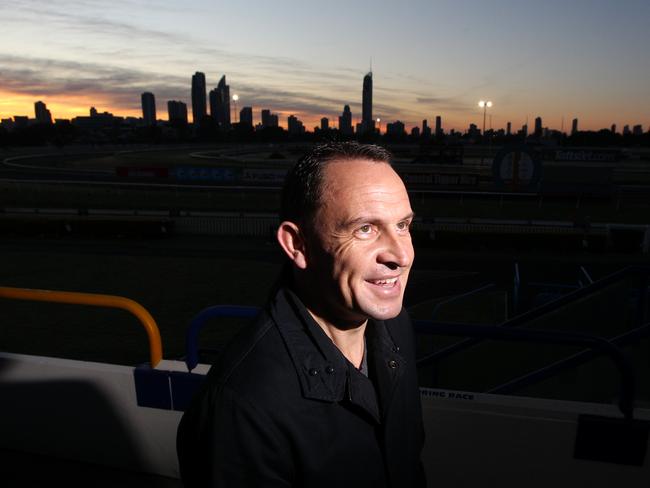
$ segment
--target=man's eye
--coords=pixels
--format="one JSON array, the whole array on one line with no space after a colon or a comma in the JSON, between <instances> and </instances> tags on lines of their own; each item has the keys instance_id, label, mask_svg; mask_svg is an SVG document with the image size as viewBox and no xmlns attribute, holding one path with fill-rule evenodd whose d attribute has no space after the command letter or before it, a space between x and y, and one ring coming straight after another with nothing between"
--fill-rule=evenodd
<instances>
[{"instance_id":1,"label":"man's eye","mask_svg":"<svg viewBox=\"0 0 650 488\"><path fill-rule=\"evenodd\" d=\"M402 221L404 222L399 222L397 225L398 230L408 230L410 226L410 223L406 221Z\"/></svg>"},{"instance_id":2,"label":"man's eye","mask_svg":"<svg viewBox=\"0 0 650 488\"><path fill-rule=\"evenodd\" d=\"M372 226L368 224L362 226L358 229L361 234L367 234L371 232L372 228Z\"/></svg>"}]
</instances>

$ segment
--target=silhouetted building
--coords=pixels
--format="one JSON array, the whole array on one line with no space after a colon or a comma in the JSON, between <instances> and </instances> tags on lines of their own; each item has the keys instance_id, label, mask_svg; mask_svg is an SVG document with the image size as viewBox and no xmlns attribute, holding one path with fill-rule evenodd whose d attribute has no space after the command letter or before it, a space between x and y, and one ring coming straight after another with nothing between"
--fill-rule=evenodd
<instances>
[{"instance_id":1,"label":"silhouetted building","mask_svg":"<svg viewBox=\"0 0 650 488\"><path fill-rule=\"evenodd\" d=\"M506 131L506 135L509 136L511 135L511 123L509 120L507 123Z\"/></svg>"},{"instance_id":2,"label":"silhouetted building","mask_svg":"<svg viewBox=\"0 0 650 488\"><path fill-rule=\"evenodd\" d=\"M230 107L230 98L229 85L226 84L226 76L223 75L218 84L217 88L211 91L209 95L210 109L211 115L219 127L223 129L229 128L231 124Z\"/></svg>"},{"instance_id":3,"label":"silhouetted building","mask_svg":"<svg viewBox=\"0 0 650 488\"><path fill-rule=\"evenodd\" d=\"M520 132L523 137L527 137L528 135L528 125L527 123L523 125Z\"/></svg>"},{"instance_id":4,"label":"silhouetted building","mask_svg":"<svg viewBox=\"0 0 650 488\"><path fill-rule=\"evenodd\" d=\"M432 133L432 129L428 126L428 122L425 118L423 121L422 119L422 129L421 133L423 138L427 139L431 137Z\"/></svg>"},{"instance_id":5,"label":"silhouetted building","mask_svg":"<svg viewBox=\"0 0 650 488\"><path fill-rule=\"evenodd\" d=\"M293 115L289 115L287 121L289 134L295 135L299 135L304 134L305 130L303 123Z\"/></svg>"},{"instance_id":6,"label":"silhouetted building","mask_svg":"<svg viewBox=\"0 0 650 488\"><path fill-rule=\"evenodd\" d=\"M272 114L270 110L264 108L261 112L261 124L262 128L274 127L278 127L279 123L277 114Z\"/></svg>"},{"instance_id":7,"label":"silhouetted building","mask_svg":"<svg viewBox=\"0 0 650 488\"><path fill-rule=\"evenodd\" d=\"M467 133L469 137L472 137L477 138L481 134L480 130L476 124L471 123L469 126L468 131Z\"/></svg>"},{"instance_id":8,"label":"silhouetted building","mask_svg":"<svg viewBox=\"0 0 650 488\"><path fill-rule=\"evenodd\" d=\"M405 125L400 121L398 120L392 123L388 123L386 126L386 136L400 137L405 135Z\"/></svg>"},{"instance_id":9,"label":"silhouetted building","mask_svg":"<svg viewBox=\"0 0 650 488\"><path fill-rule=\"evenodd\" d=\"M436 137L439 137L443 135L442 122L441 116L436 116L435 123L435 133Z\"/></svg>"},{"instance_id":10,"label":"silhouetted building","mask_svg":"<svg viewBox=\"0 0 650 488\"><path fill-rule=\"evenodd\" d=\"M372 115L372 107L373 87L372 72L368 72L363 79L362 102L362 119L359 127L362 133L370 132L374 132L375 122Z\"/></svg>"},{"instance_id":11,"label":"silhouetted building","mask_svg":"<svg viewBox=\"0 0 650 488\"><path fill-rule=\"evenodd\" d=\"M253 127L253 111L252 107L243 107L240 112L239 122L241 126Z\"/></svg>"},{"instance_id":12,"label":"silhouetted building","mask_svg":"<svg viewBox=\"0 0 650 488\"><path fill-rule=\"evenodd\" d=\"M95 107L91 107L89 111L90 118L91 117L95 117L99 114L98 113Z\"/></svg>"},{"instance_id":13,"label":"silhouetted building","mask_svg":"<svg viewBox=\"0 0 650 488\"><path fill-rule=\"evenodd\" d=\"M630 135L631 133L629 125L624 125L623 130L623 135Z\"/></svg>"},{"instance_id":14,"label":"silhouetted building","mask_svg":"<svg viewBox=\"0 0 650 488\"><path fill-rule=\"evenodd\" d=\"M633 135L637 135L639 136L643 134L643 132L642 125L640 124L632 126L634 127L632 131Z\"/></svg>"},{"instance_id":15,"label":"silhouetted building","mask_svg":"<svg viewBox=\"0 0 650 488\"><path fill-rule=\"evenodd\" d=\"M30 121L28 116L21 116L15 115L13 118L13 125L15 129L22 129L27 127L30 125Z\"/></svg>"},{"instance_id":16,"label":"silhouetted building","mask_svg":"<svg viewBox=\"0 0 650 488\"><path fill-rule=\"evenodd\" d=\"M616 132L617 127L616 124L612 124L611 127L611 133L613 134L617 133Z\"/></svg>"},{"instance_id":17,"label":"silhouetted building","mask_svg":"<svg viewBox=\"0 0 650 488\"><path fill-rule=\"evenodd\" d=\"M419 138L420 136L420 128L416 126L411 129L411 136L414 138Z\"/></svg>"},{"instance_id":18,"label":"silhouetted building","mask_svg":"<svg viewBox=\"0 0 650 488\"><path fill-rule=\"evenodd\" d=\"M156 126L156 111L155 98L152 92L144 92L141 96L141 101L143 117L144 124L147 126Z\"/></svg>"},{"instance_id":19,"label":"silhouetted building","mask_svg":"<svg viewBox=\"0 0 650 488\"><path fill-rule=\"evenodd\" d=\"M574 118L572 122L572 126L571 133L572 135L577 133L578 131L578 119L576 118Z\"/></svg>"},{"instance_id":20,"label":"silhouetted building","mask_svg":"<svg viewBox=\"0 0 650 488\"><path fill-rule=\"evenodd\" d=\"M536 117L535 119L535 123L534 134L537 138L542 136L542 118L540 117Z\"/></svg>"},{"instance_id":21,"label":"silhouetted building","mask_svg":"<svg viewBox=\"0 0 650 488\"><path fill-rule=\"evenodd\" d=\"M339 116L339 130L343 135L350 136L353 134L352 120L352 116L351 111L349 105L345 105L343 112L341 116Z\"/></svg>"},{"instance_id":22,"label":"silhouetted building","mask_svg":"<svg viewBox=\"0 0 650 488\"><path fill-rule=\"evenodd\" d=\"M193 123L198 124L206 115L206 81L205 74L201 72L196 72L192 77L192 87L191 92Z\"/></svg>"},{"instance_id":23,"label":"silhouetted building","mask_svg":"<svg viewBox=\"0 0 650 488\"><path fill-rule=\"evenodd\" d=\"M175 125L181 124L182 125L186 125L188 122L188 118L187 105L180 101L175 101L171 100L167 102L168 112L168 117L170 124Z\"/></svg>"},{"instance_id":24,"label":"silhouetted building","mask_svg":"<svg viewBox=\"0 0 650 488\"><path fill-rule=\"evenodd\" d=\"M329 129L329 120L327 117L323 117L320 121L320 129L325 131Z\"/></svg>"},{"instance_id":25,"label":"silhouetted building","mask_svg":"<svg viewBox=\"0 0 650 488\"><path fill-rule=\"evenodd\" d=\"M50 125L52 124L52 119L50 111L47 108L45 103L41 101L37 101L35 104L35 114L36 122L38 123Z\"/></svg>"}]
</instances>

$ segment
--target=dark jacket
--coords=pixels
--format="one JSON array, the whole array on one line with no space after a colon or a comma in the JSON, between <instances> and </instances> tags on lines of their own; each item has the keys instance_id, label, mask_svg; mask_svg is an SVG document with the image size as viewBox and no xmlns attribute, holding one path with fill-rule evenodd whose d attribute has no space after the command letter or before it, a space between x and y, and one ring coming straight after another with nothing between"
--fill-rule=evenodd
<instances>
[{"instance_id":1,"label":"dark jacket","mask_svg":"<svg viewBox=\"0 0 650 488\"><path fill-rule=\"evenodd\" d=\"M340 352L313 319L298 298L289 290L281 289L264 314L251 326L238 335L210 370L204 386L182 418L178 431L177 444L181 476L187 488L292 486L337 488L350 487L413 487L425 485L420 455L424 439L411 324L404 310L395 320L369 321L366 333L368 377L360 373Z\"/></svg>"}]
</instances>

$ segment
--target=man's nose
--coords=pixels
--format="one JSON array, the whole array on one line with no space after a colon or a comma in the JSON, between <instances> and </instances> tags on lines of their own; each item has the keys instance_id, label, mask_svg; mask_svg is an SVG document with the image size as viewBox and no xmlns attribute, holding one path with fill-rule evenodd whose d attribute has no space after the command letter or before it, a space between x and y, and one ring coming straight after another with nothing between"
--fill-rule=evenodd
<instances>
[{"instance_id":1,"label":"man's nose","mask_svg":"<svg viewBox=\"0 0 650 488\"><path fill-rule=\"evenodd\" d=\"M396 232L385 232L382 237L384 242L381 250L378 256L378 261L382 264L386 265L393 269L400 267L407 267L411 265L414 255L410 234L403 235Z\"/></svg>"}]
</instances>

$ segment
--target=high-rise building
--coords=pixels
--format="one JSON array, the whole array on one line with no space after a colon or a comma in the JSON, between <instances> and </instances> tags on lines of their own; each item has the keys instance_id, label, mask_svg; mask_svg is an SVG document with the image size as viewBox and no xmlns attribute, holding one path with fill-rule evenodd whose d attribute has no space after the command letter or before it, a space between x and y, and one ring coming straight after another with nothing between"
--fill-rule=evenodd
<instances>
[{"instance_id":1,"label":"high-rise building","mask_svg":"<svg viewBox=\"0 0 650 488\"><path fill-rule=\"evenodd\" d=\"M527 123L523 125L521 129L521 134L525 137L529 136L528 135L528 125Z\"/></svg>"},{"instance_id":2,"label":"high-rise building","mask_svg":"<svg viewBox=\"0 0 650 488\"><path fill-rule=\"evenodd\" d=\"M299 135L304 133L305 129L303 124L298 118L293 115L289 115L287 120L288 132L293 135Z\"/></svg>"},{"instance_id":3,"label":"high-rise building","mask_svg":"<svg viewBox=\"0 0 650 488\"><path fill-rule=\"evenodd\" d=\"M52 119L50 111L47 108L45 103L41 101L37 101L35 104L35 116L37 123L45 124L50 125L52 124Z\"/></svg>"},{"instance_id":4,"label":"high-rise building","mask_svg":"<svg viewBox=\"0 0 650 488\"><path fill-rule=\"evenodd\" d=\"M578 131L578 119L576 118L574 118L572 122L572 126L571 133L572 135L577 133Z\"/></svg>"},{"instance_id":5,"label":"high-rise building","mask_svg":"<svg viewBox=\"0 0 650 488\"><path fill-rule=\"evenodd\" d=\"M534 134L537 138L542 136L542 118L540 117L536 117L535 119L535 123Z\"/></svg>"},{"instance_id":6,"label":"high-rise building","mask_svg":"<svg viewBox=\"0 0 650 488\"><path fill-rule=\"evenodd\" d=\"M168 112L168 119L171 124L177 124L186 125L188 121L187 105L180 101L175 101L171 100L167 102Z\"/></svg>"},{"instance_id":7,"label":"high-rise building","mask_svg":"<svg viewBox=\"0 0 650 488\"><path fill-rule=\"evenodd\" d=\"M512 129L511 123L509 120L507 123L506 131L506 135L509 136L511 135L511 127Z\"/></svg>"},{"instance_id":8,"label":"high-rise building","mask_svg":"<svg viewBox=\"0 0 650 488\"><path fill-rule=\"evenodd\" d=\"M435 121L435 133L436 137L440 137L443 133L442 126L442 121L441 116L437 115Z\"/></svg>"},{"instance_id":9,"label":"high-rise building","mask_svg":"<svg viewBox=\"0 0 650 488\"><path fill-rule=\"evenodd\" d=\"M278 127L278 118L277 114L272 114L269 109L263 109L261 112L261 122L262 128L273 127Z\"/></svg>"},{"instance_id":10,"label":"high-rise building","mask_svg":"<svg viewBox=\"0 0 650 488\"><path fill-rule=\"evenodd\" d=\"M349 136L353 134L352 121L352 116L349 105L345 105L343 112L341 116L339 116L339 130L343 136L344 135Z\"/></svg>"},{"instance_id":11,"label":"high-rise building","mask_svg":"<svg viewBox=\"0 0 650 488\"><path fill-rule=\"evenodd\" d=\"M403 122L398 120L391 123L386 124L386 136L392 136L399 137L404 136L405 132L405 126Z\"/></svg>"},{"instance_id":12,"label":"high-rise building","mask_svg":"<svg viewBox=\"0 0 650 488\"><path fill-rule=\"evenodd\" d=\"M147 126L156 126L156 111L155 98L152 92L144 92L141 96L141 101L143 117L144 124Z\"/></svg>"},{"instance_id":13,"label":"high-rise building","mask_svg":"<svg viewBox=\"0 0 650 488\"><path fill-rule=\"evenodd\" d=\"M320 121L320 129L324 131L328 130L329 128L329 120L327 117L323 117Z\"/></svg>"},{"instance_id":14,"label":"high-rise building","mask_svg":"<svg viewBox=\"0 0 650 488\"><path fill-rule=\"evenodd\" d=\"M428 121L425 119L423 120L422 121L422 129L421 133L423 138L427 139L431 137L432 133L431 129L428 125Z\"/></svg>"},{"instance_id":15,"label":"high-rise building","mask_svg":"<svg viewBox=\"0 0 650 488\"><path fill-rule=\"evenodd\" d=\"M417 138L420 137L420 128L416 126L415 126L411 129L411 133L410 133L413 138Z\"/></svg>"},{"instance_id":16,"label":"high-rise building","mask_svg":"<svg viewBox=\"0 0 650 488\"><path fill-rule=\"evenodd\" d=\"M230 109L230 98L229 85L226 84L226 76L223 75L218 84L217 88L211 91L209 95L210 109L210 114L220 128L226 129L230 127L231 122Z\"/></svg>"},{"instance_id":17,"label":"high-rise building","mask_svg":"<svg viewBox=\"0 0 650 488\"><path fill-rule=\"evenodd\" d=\"M629 125L624 125L623 130L623 135L630 135L631 133L631 131Z\"/></svg>"},{"instance_id":18,"label":"high-rise building","mask_svg":"<svg viewBox=\"0 0 650 488\"><path fill-rule=\"evenodd\" d=\"M616 132L617 127L616 124L612 124L611 127L611 133L613 134L617 133Z\"/></svg>"},{"instance_id":19,"label":"high-rise building","mask_svg":"<svg viewBox=\"0 0 650 488\"><path fill-rule=\"evenodd\" d=\"M632 133L639 136L643 134L643 132L642 125L640 124L633 126Z\"/></svg>"},{"instance_id":20,"label":"high-rise building","mask_svg":"<svg viewBox=\"0 0 650 488\"><path fill-rule=\"evenodd\" d=\"M253 127L253 111L252 107L243 107L239 115L239 122L240 126Z\"/></svg>"},{"instance_id":21,"label":"high-rise building","mask_svg":"<svg viewBox=\"0 0 650 488\"><path fill-rule=\"evenodd\" d=\"M201 72L196 72L192 77L192 88L191 92L192 104L192 112L194 124L199 124L206 115L206 81L205 74Z\"/></svg>"},{"instance_id":22,"label":"high-rise building","mask_svg":"<svg viewBox=\"0 0 650 488\"><path fill-rule=\"evenodd\" d=\"M363 79L362 102L362 116L361 125L363 132L370 132L374 131L374 120L372 114L373 81L372 76L372 72L368 72Z\"/></svg>"}]
</instances>

